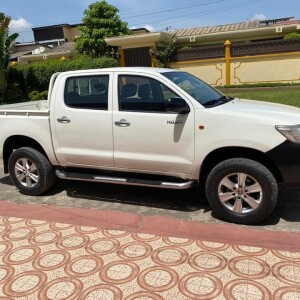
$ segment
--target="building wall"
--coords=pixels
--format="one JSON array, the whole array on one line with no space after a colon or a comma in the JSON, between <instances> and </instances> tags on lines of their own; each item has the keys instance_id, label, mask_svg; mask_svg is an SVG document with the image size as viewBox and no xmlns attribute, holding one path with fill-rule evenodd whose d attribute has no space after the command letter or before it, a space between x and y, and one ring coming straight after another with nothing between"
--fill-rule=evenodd
<instances>
[{"instance_id":1,"label":"building wall","mask_svg":"<svg viewBox=\"0 0 300 300\"><path fill-rule=\"evenodd\" d=\"M231 62L231 83L234 84L255 83L268 82L300 82L300 52L296 53L287 53L272 55L265 55L250 57L251 58L246 57L234 58Z\"/></svg>"},{"instance_id":2,"label":"building wall","mask_svg":"<svg viewBox=\"0 0 300 300\"><path fill-rule=\"evenodd\" d=\"M220 59L216 60L206 60L186 62L186 61L182 62L172 63L170 68L172 68L188 72L192 74L210 84L215 86L224 85L226 84L226 69L225 60Z\"/></svg>"},{"instance_id":3,"label":"building wall","mask_svg":"<svg viewBox=\"0 0 300 300\"><path fill-rule=\"evenodd\" d=\"M78 27L63 27L64 38L67 39L68 42L73 42L75 41L75 37L78 36L79 36L80 33Z\"/></svg>"},{"instance_id":4,"label":"building wall","mask_svg":"<svg viewBox=\"0 0 300 300\"><path fill-rule=\"evenodd\" d=\"M52 40L64 39L64 37L63 28L60 26L54 26L50 29L46 27L42 28L33 28L34 38L35 42L40 42Z\"/></svg>"},{"instance_id":5,"label":"building wall","mask_svg":"<svg viewBox=\"0 0 300 300\"><path fill-rule=\"evenodd\" d=\"M290 53L273 54L239 57L230 58L230 85L249 84L255 84L265 82L286 82L284 83L300 82L300 52L296 52ZM200 78L211 85L218 86L226 85L226 63L225 59L198 60L196 61L189 61L175 62L171 64L171 68L177 69L189 72L194 75Z\"/></svg>"}]
</instances>

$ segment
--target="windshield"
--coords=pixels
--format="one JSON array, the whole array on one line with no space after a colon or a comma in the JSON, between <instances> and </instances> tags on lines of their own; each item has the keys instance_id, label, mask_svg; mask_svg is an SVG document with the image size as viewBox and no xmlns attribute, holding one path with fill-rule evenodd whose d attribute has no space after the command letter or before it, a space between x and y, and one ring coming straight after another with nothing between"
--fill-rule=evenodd
<instances>
[{"instance_id":1,"label":"windshield","mask_svg":"<svg viewBox=\"0 0 300 300\"><path fill-rule=\"evenodd\" d=\"M223 94L196 77L188 73L184 72L166 72L161 74L166 77L180 87L197 101L205 107L210 106L214 106L226 103L233 98L224 96Z\"/></svg>"}]
</instances>

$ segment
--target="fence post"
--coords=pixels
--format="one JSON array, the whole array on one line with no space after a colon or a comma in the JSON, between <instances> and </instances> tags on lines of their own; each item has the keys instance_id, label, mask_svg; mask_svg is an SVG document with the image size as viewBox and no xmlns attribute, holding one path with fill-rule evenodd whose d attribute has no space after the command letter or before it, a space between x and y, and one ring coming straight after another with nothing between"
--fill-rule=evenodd
<instances>
[{"instance_id":1,"label":"fence post","mask_svg":"<svg viewBox=\"0 0 300 300\"><path fill-rule=\"evenodd\" d=\"M125 67L125 53L124 49L120 49L119 47L118 51L119 55L119 66L121 67Z\"/></svg>"},{"instance_id":2,"label":"fence post","mask_svg":"<svg viewBox=\"0 0 300 300\"><path fill-rule=\"evenodd\" d=\"M152 46L154 47L150 47L149 52L149 53L151 57L151 67L154 68L158 67L157 57L156 50L157 52L156 46Z\"/></svg>"},{"instance_id":3,"label":"fence post","mask_svg":"<svg viewBox=\"0 0 300 300\"><path fill-rule=\"evenodd\" d=\"M229 86L231 82L230 83L231 71L231 65L230 67L231 61L231 43L228 39L224 44L225 48L225 52L226 70L226 86Z\"/></svg>"}]
</instances>

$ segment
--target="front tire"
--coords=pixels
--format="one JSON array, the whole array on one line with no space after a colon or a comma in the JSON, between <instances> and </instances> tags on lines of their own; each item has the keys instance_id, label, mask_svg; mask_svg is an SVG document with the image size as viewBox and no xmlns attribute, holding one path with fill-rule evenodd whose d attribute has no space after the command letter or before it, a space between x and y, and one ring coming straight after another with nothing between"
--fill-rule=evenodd
<instances>
[{"instance_id":1,"label":"front tire","mask_svg":"<svg viewBox=\"0 0 300 300\"><path fill-rule=\"evenodd\" d=\"M27 147L23 147L16 150L12 153L9 159L8 164L9 173L12 181L14 184L22 194L34 196L35 195L39 195L43 193L47 190L52 187L55 182L56 178L53 167L47 158L42 154L38 151L32 148Z\"/></svg>"},{"instance_id":2,"label":"front tire","mask_svg":"<svg viewBox=\"0 0 300 300\"><path fill-rule=\"evenodd\" d=\"M241 158L236 158L223 161L213 168L208 177L206 183L206 192L208 200L214 212L223 219L230 222L244 224L253 224L261 222L269 216L275 207L278 196L278 185L272 173L263 165L253 160Z\"/></svg>"}]
</instances>

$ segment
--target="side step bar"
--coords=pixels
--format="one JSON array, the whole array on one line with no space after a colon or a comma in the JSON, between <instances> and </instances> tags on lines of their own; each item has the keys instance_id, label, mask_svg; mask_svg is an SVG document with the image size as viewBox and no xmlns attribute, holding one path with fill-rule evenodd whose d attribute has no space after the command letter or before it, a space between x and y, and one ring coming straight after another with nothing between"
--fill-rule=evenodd
<instances>
[{"instance_id":1,"label":"side step bar","mask_svg":"<svg viewBox=\"0 0 300 300\"><path fill-rule=\"evenodd\" d=\"M158 181L152 180L127 178L117 177L103 176L88 174L77 173L69 172L65 172L61 170L56 170L56 176L61 179L95 182L104 183L116 184L129 185L140 186L160 188L169 189L176 189L181 190L190 188L196 185L196 181L193 180L181 182L176 182Z\"/></svg>"}]
</instances>

